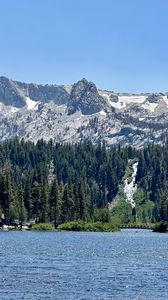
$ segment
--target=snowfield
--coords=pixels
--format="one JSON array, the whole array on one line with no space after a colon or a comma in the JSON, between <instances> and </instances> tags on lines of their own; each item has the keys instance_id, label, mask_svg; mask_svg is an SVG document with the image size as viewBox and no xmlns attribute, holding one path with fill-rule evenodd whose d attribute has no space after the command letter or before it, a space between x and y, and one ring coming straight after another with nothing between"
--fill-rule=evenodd
<instances>
[{"instance_id":1,"label":"snowfield","mask_svg":"<svg viewBox=\"0 0 168 300\"><path fill-rule=\"evenodd\" d=\"M137 104L149 112L153 113L161 101L165 103L168 109L168 100L167 96L160 96L160 101L159 99L157 103L149 102L147 99L148 95L131 95L131 94L126 96L124 95L120 95L104 91L99 91L99 94L107 100L110 105L116 109L121 110L125 109L130 106L134 104ZM114 95L118 96L118 101L116 102L111 100L111 96L112 96Z\"/></svg>"}]
</instances>

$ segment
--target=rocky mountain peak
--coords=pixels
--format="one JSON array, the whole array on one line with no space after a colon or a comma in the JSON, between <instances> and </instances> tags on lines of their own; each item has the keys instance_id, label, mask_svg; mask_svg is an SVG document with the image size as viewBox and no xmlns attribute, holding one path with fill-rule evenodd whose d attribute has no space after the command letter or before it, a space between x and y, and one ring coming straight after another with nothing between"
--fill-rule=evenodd
<instances>
[{"instance_id":1,"label":"rocky mountain peak","mask_svg":"<svg viewBox=\"0 0 168 300\"><path fill-rule=\"evenodd\" d=\"M100 111L105 107L106 103L103 97L100 96L97 89L95 84L92 82L88 82L84 77L83 79L79 81L75 84L73 85L70 97L70 100L67 107L67 111L69 115L75 113L75 112L80 110L84 115L88 115L96 113Z\"/></svg>"},{"instance_id":2,"label":"rocky mountain peak","mask_svg":"<svg viewBox=\"0 0 168 300\"><path fill-rule=\"evenodd\" d=\"M6 105L7 106L13 106L19 108L23 107L26 104L24 95L23 94L17 87L13 81L3 76L1 76L0 79L0 102Z\"/></svg>"}]
</instances>

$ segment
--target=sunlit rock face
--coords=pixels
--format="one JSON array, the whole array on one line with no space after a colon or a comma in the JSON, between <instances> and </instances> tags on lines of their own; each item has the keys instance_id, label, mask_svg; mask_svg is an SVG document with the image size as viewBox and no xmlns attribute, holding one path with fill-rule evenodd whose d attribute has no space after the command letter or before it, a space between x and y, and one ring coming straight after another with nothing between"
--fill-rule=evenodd
<instances>
[{"instance_id":1,"label":"sunlit rock face","mask_svg":"<svg viewBox=\"0 0 168 300\"><path fill-rule=\"evenodd\" d=\"M24 95L21 90L17 88L17 87L12 80L10 80L7 78L2 76L1 78L0 76L0 102L7 106L11 106L19 108L25 106L25 99Z\"/></svg>"},{"instance_id":2,"label":"sunlit rock face","mask_svg":"<svg viewBox=\"0 0 168 300\"><path fill-rule=\"evenodd\" d=\"M115 144L119 144L123 146L132 145L139 148L147 145L152 142L160 143L164 143L167 136L168 120L168 102L167 93L140 93L142 94L116 93L114 91L98 90L95 84L83 79L72 85L46 85L14 81L2 76L0 79L0 138L3 140L16 136L34 141L36 141L41 138L48 140L52 138L55 142L65 142L76 143L86 140L91 140L94 144L101 140L105 141L109 147Z\"/></svg>"},{"instance_id":3,"label":"sunlit rock face","mask_svg":"<svg viewBox=\"0 0 168 300\"><path fill-rule=\"evenodd\" d=\"M82 79L82 80L73 85L72 92L71 90L70 100L67 107L67 111L69 115L74 113L77 111L81 111L82 114L87 115L95 114L95 113L99 112L105 107L106 103L103 97L100 96L97 89L95 84L91 82L89 82L85 79Z\"/></svg>"}]
</instances>

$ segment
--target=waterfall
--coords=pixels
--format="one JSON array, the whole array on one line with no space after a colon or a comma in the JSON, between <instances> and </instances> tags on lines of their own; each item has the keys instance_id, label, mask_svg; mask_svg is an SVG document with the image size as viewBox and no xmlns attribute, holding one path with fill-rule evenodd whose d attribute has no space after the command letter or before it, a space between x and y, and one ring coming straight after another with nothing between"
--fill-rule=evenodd
<instances>
[{"instance_id":1,"label":"waterfall","mask_svg":"<svg viewBox=\"0 0 168 300\"><path fill-rule=\"evenodd\" d=\"M126 196L126 201L131 204L132 208L134 208L136 204L133 198L133 196L135 192L137 189L137 185L135 184L136 174L137 174L138 162L137 162L132 165L133 171L132 176L132 180L129 184L128 181L128 179L125 179L124 184L124 192Z\"/></svg>"}]
</instances>

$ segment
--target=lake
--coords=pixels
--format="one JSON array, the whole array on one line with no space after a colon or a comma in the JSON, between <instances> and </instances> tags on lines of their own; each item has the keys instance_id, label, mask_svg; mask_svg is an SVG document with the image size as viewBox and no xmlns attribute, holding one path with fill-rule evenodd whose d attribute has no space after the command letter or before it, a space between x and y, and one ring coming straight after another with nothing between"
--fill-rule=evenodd
<instances>
[{"instance_id":1,"label":"lake","mask_svg":"<svg viewBox=\"0 0 168 300\"><path fill-rule=\"evenodd\" d=\"M123 230L122 232L112 233L56 232L0 232L0 299L5 300L23 299L30 300L53 299L66 300L77 299L86 300L127 299L168 299L168 234L153 233L148 230Z\"/></svg>"}]
</instances>

